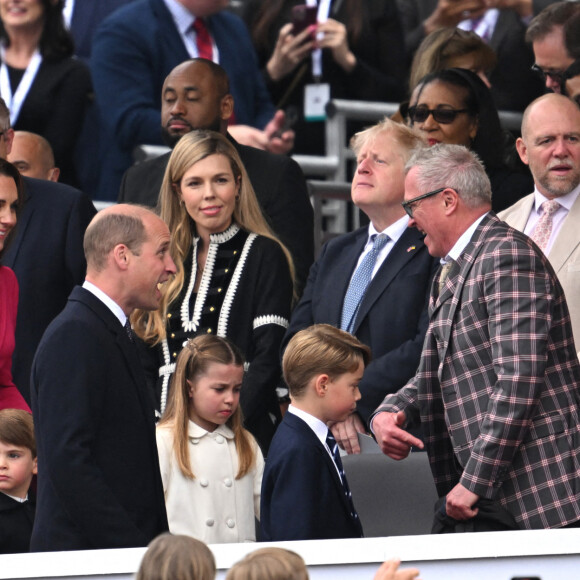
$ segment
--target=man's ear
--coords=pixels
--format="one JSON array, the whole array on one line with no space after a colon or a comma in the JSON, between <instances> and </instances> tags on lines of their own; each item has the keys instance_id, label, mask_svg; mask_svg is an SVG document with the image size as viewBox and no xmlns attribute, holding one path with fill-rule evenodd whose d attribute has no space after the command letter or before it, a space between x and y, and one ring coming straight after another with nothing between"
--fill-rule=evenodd
<instances>
[{"instance_id":1,"label":"man's ear","mask_svg":"<svg viewBox=\"0 0 580 580\"><path fill-rule=\"evenodd\" d=\"M516 147L519 155L522 162L528 165L529 163L527 152L527 148L523 139L523 138L519 137L516 141Z\"/></svg>"},{"instance_id":2,"label":"man's ear","mask_svg":"<svg viewBox=\"0 0 580 580\"><path fill-rule=\"evenodd\" d=\"M128 267L131 253L128 247L124 244L119 244L114 247L111 253L113 259L120 270L126 270Z\"/></svg>"},{"instance_id":3,"label":"man's ear","mask_svg":"<svg viewBox=\"0 0 580 580\"><path fill-rule=\"evenodd\" d=\"M220 106L220 115L221 119L227 123L231 117L233 113L234 109L234 100L232 94L227 94L221 99Z\"/></svg>"},{"instance_id":4,"label":"man's ear","mask_svg":"<svg viewBox=\"0 0 580 580\"><path fill-rule=\"evenodd\" d=\"M444 202L445 208L445 213L448 214L452 212L457 206L458 201L459 197L456 191L450 188L448 188L442 193L442 197Z\"/></svg>"},{"instance_id":5,"label":"man's ear","mask_svg":"<svg viewBox=\"0 0 580 580\"><path fill-rule=\"evenodd\" d=\"M14 130L13 128L9 128L4 131L3 139L4 137L6 148L6 155L8 156L11 152L13 144L14 136Z\"/></svg>"}]
</instances>

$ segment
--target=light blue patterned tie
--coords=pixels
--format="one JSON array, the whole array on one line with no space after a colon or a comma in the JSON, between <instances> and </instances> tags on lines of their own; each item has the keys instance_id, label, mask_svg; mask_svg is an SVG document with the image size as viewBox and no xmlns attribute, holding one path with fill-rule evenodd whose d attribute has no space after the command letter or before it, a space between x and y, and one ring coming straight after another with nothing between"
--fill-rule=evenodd
<instances>
[{"instance_id":1,"label":"light blue patterned tie","mask_svg":"<svg viewBox=\"0 0 580 580\"><path fill-rule=\"evenodd\" d=\"M377 258L381 250L389 240L389 236L382 234L376 234L372 236L373 248L368 252L355 272L352 278L344 299L341 323L341 329L352 332L358 311L366 290L372 279L372 273L376 263Z\"/></svg>"}]
</instances>

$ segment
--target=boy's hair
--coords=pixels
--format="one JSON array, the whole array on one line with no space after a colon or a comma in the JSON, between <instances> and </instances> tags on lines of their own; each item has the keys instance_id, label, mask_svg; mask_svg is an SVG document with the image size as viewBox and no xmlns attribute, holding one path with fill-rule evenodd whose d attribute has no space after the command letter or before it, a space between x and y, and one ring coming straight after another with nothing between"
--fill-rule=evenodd
<instances>
[{"instance_id":1,"label":"boy's hair","mask_svg":"<svg viewBox=\"0 0 580 580\"><path fill-rule=\"evenodd\" d=\"M188 444L189 434L189 388L188 380L194 383L207 372L210 365L215 363L228 365L243 366L244 362L243 355L234 343L226 338L210 335L201 335L187 341L177 359L175 372L172 378L167 407L159 424L160 428L167 427L173 431L173 449L181 472L187 478L194 479L195 477L191 464ZM225 424L234 432L234 441L237 452L239 467L236 479L240 479L251 470L255 463L255 455L250 434L242 427L243 419L240 404Z\"/></svg>"},{"instance_id":2,"label":"boy's hair","mask_svg":"<svg viewBox=\"0 0 580 580\"><path fill-rule=\"evenodd\" d=\"M0 411L0 441L7 444L28 448L31 452L33 459L37 454L32 415L24 410L14 409L4 409Z\"/></svg>"},{"instance_id":3,"label":"boy's hair","mask_svg":"<svg viewBox=\"0 0 580 580\"><path fill-rule=\"evenodd\" d=\"M189 536L164 533L156 538L149 544L136 575L136 580L215 580L216 566L214 556L207 546L202 542Z\"/></svg>"},{"instance_id":4,"label":"boy's hair","mask_svg":"<svg viewBox=\"0 0 580 580\"><path fill-rule=\"evenodd\" d=\"M317 324L298 332L290 341L283 356L283 375L293 398L301 398L312 378L321 374L327 374L332 378L350 372L356 371L361 360L365 366L369 363L371 356L370 348L362 343L353 335L327 324Z\"/></svg>"},{"instance_id":5,"label":"boy's hair","mask_svg":"<svg viewBox=\"0 0 580 580\"><path fill-rule=\"evenodd\" d=\"M301 556L292 551L281 548L273 547L270 547L257 550L249 554L243 559L235 564L228 572L226 576L226 580L308 580L309 577L305 563Z\"/></svg>"}]
</instances>

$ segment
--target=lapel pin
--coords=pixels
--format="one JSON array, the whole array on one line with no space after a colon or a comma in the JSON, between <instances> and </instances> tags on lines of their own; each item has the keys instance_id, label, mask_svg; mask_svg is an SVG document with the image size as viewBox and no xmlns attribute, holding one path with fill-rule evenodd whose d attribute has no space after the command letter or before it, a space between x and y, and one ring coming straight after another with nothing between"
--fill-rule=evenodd
<instances>
[{"instance_id":1,"label":"lapel pin","mask_svg":"<svg viewBox=\"0 0 580 580\"><path fill-rule=\"evenodd\" d=\"M416 246L411 246L405 251L409 252L416 249Z\"/></svg>"}]
</instances>

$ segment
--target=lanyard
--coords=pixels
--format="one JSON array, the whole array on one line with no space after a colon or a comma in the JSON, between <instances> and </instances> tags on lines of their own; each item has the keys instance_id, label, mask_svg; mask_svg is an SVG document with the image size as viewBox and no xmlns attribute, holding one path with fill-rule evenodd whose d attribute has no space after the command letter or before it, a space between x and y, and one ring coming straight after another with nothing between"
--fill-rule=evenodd
<instances>
[{"instance_id":1,"label":"lanyard","mask_svg":"<svg viewBox=\"0 0 580 580\"><path fill-rule=\"evenodd\" d=\"M2 58L2 63L0 66L0 92L10 112L10 117L11 125L15 125L23 104L32 85L42 62L42 57L38 50L35 51L23 76L14 94L13 95L9 79L8 68L4 61L5 48L0 48L0 58Z\"/></svg>"},{"instance_id":2,"label":"lanyard","mask_svg":"<svg viewBox=\"0 0 580 580\"><path fill-rule=\"evenodd\" d=\"M312 52L312 74L315 79L320 79L322 76L322 49L317 49ZM317 21L320 23L324 22L328 19L331 7L332 0L320 0L318 6ZM307 0L307 6L317 6L317 0ZM322 33L318 33L317 38L319 40L323 37Z\"/></svg>"}]
</instances>

